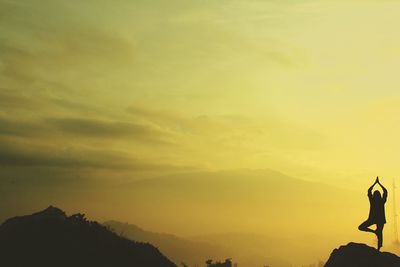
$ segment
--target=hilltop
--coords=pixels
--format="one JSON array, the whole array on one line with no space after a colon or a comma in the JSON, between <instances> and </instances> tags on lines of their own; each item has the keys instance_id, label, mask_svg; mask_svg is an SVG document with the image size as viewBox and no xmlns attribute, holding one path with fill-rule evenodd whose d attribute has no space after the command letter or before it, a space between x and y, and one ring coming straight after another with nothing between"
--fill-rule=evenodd
<instances>
[{"instance_id":1,"label":"hilltop","mask_svg":"<svg viewBox=\"0 0 400 267\"><path fill-rule=\"evenodd\" d=\"M88 221L82 213L68 216L60 209L51 206L40 212L31 215L15 217L7 220L0 227L0 266L39 266L46 267L83 266L104 267L108 266L123 267L176 267L176 265L160 253L158 249L151 245L132 241L119 236L95 221Z\"/></svg>"},{"instance_id":2,"label":"hilltop","mask_svg":"<svg viewBox=\"0 0 400 267\"><path fill-rule=\"evenodd\" d=\"M337 249L334 249L324 267L358 267L356 266L364 267L396 267L400 266L400 258L394 254L386 252L382 252L378 251L374 248L368 246L364 244L352 243L347 244L349 245L342 246Z\"/></svg>"}]
</instances>

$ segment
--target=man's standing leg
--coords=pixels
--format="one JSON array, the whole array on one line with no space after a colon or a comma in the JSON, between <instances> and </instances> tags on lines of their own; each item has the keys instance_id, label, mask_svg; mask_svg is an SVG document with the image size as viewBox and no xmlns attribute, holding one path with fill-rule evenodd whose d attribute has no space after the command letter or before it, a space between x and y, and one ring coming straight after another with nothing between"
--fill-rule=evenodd
<instances>
[{"instance_id":1,"label":"man's standing leg","mask_svg":"<svg viewBox=\"0 0 400 267\"><path fill-rule=\"evenodd\" d=\"M376 233L378 240L378 249L379 251L382 246L383 244L383 230L384 224L377 224Z\"/></svg>"}]
</instances>

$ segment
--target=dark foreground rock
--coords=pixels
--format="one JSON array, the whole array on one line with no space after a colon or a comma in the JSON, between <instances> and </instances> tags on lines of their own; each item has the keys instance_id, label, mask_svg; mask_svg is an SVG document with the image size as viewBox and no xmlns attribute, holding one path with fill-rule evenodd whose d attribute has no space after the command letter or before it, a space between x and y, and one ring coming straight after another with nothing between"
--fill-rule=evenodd
<instances>
[{"instance_id":1,"label":"dark foreground rock","mask_svg":"<svg viewBox=\"0 0 400 267\"><path fill-rule=\"evenodd\" d=\"M46 267L79 267L83 266L90 267L175 267L177 266L160 253L158 249L149 244L134 242L117 235L105 227L96 222L86 220L83 214L68 216L58 208L50 207L46 210L31 215L12 218L3 223L0 227L0 266L15 267L35 266Z\"/></svg>"},{"instance_id":2,"label":"dark foreground rock","mask_svg":"<svg viewBox=\"0 0 400 267\"><path fill-rule=\"evenodd\" d=\"M336 249L331 253L330 257L324 267L400 267L400 257L388 252L380 252L375 249L364 244L353 243L349 243L349 244Z\"/></svg>"}]
</instances>

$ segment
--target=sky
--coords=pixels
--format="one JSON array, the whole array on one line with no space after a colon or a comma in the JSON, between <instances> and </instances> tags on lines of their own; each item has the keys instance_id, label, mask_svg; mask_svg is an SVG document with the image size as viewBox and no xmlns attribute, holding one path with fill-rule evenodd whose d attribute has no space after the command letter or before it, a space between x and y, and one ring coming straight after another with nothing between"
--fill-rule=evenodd
<instances>
[{"instance_id":1,"label":"sky","mask_svg":"<svg viewBox=\"0 0 400 267\"><path fill-rule=\"evenodd\" d=\"M128 185L133 181L161 176L241 169L271 169L300 179L363 192L378 174L388 186L398 177L400 94L398 88L400 81L400 37L398 33L400 1L337 1L303 0L299 1L213 0L61 1L57 0L27 1L0 0L0 183L2 218L41 207L51 200L75 211L82 205L82 196L86 196L97 209L95 216L106 219L111 211L100 208L107 198L117 198L118 194L107 187Z\"/></svg>"}]
</instances>

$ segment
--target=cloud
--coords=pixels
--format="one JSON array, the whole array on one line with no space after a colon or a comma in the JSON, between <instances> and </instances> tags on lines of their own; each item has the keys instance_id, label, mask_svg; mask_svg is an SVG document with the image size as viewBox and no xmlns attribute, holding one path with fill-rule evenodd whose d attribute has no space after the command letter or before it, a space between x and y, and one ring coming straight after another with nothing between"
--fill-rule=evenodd
<instances>
[{"instance_id":1,"label":"cloud","mask_svg":"<svg viewBox=\"0 0 400 267\"><path fill-rule=\"evenodd\" d=\"M37 98L35 98L22 94L22 92L19 92L15 90L11 90L4 88L0 88L0 105L2 108L2 110L13 110L17 109L26 110L32 110L37 109L44 106L43 105L44 103Z\"/></svg>"},{"instance_id":2,"label":"cloud","mask_svg":"<svg viewBox=\"0 0 400 267\"><path fill-rule=\"evenodd\" d=\"M152 108L143 106L135 105L131 105L125 110L136 119L141 119L144 121L150 122L158 125L161 127L166 127L172 129L178 129L182 130L187 127L188 118L185 117L178 113L171 112L170 110L159 110Z\"/></svg>"},{"instance_id":3,"label":"cloud","mask_svg":"<svg viewBox=\"0 0 400 267\"><path fill-rule=\"evenodd\" d=\"M70 96L66 97L42 95L32 90L24 90L0 88L0 112L6 113L12 117L15 117L16 113L19 114L25 112L29 112L29 115L38 114L44 115L50 112L53 114L63 113L67 112L69 114L77 114L81 116L89 116L94 115L106 117L111 117L110 112L102 107L81 99L74 99Z\"/></svg>"},{"instance_id":4,"label":"cloud","mask_svg":"<svg viewBox=\"0 0 400 267\"><path fill-rule=\"evenodd\" d=\"M208 154L211 150L215 151L214 155L228 151L231 153L256 153L268 151L268 153L282 154L286 154L290 151L312 150L324 146L324 137L318 132L281 116L270 114L257 117L251 117L238 114L191 116L184 114L170 112L163 110L156 110L148 107L136 106L130 106L126 111L136 118L141 118L145 121L148 120L162 127L170 129L176 133L180 143L192 147L196 147L196 152L203 151ZM207 143L207 147L203 147L205 143ZM263 144L262 148L259 144Z\"/></svg>"},{"instance_id":5,"label":"cloud","mask_svg":"<svg viewBox=\"0 0 400 267\"><path fill-rule=\"evenodd\" d=\"M0 136L26 137L39 137L41 138L50 136L51 129L45 125L33 122L21 121L13 119L5 119L0 117Z\"/></svg>"},{"instance_id":6,"label":"cloud","mask_svg":"<svg viewBox=\"0 0 400 267\"><path fill-rule=\"evenodd\" d=\"M134 58L133 47L131 43L114 32L110 33L98 27L93 27L88 23L78 23L70 13L71 11L62 4L49 2L48 5L31 5L28 1L27 5L11 5L0 1L0 10L5 9L9 12L4 16L0 16L1 31L0 36L0 81L7 84L11 87L35 92L59 89L66 90L77 90L78 88L68 88L67 77L75 77L74 83L79 76L84 78L103 76L113 70L122 68L130 64Z\"/></svg>"},{"instance_id":7,"label":"cloud","mask_svg":"<svg viewBox=\"0 0 400 267\"><path fill-rule=\"evenodd\" d=\"M37 145L31 143L19 142L14 142L4 140L0 142L2 148L0 151L0 166L35 167L63 168L72 170L81 168L88 169L106 169L120 171L161 171L184 170L193 169L192 167L172 165L166 164L149 162L137 159L133 156L124 152L104 149L93 149L76 147L68 148L55 146Z\"/></svg>"},{"instance_id":8,"label":"cloud","mask_svg":"<svg viewBox=\"0 0 400 267\"><path fill-rule=\"evenodd\" d=\"M128 138L137 139L143 141L161 143L169 143L168 139L168 134L148 125L144 125L128 122L82 118L47 118L45 122L64 133L79 136L95 138L123 138L130 139Z\"/></svg>"},{"instance_id":9,"label":"cloud","mask_svg":"<svg viewBox=\"0 0 400 267\"><path fill-rule=\"evenodd\" d=\"M15 83L22 86L30 83L30 88L45 84L60 87L66 87L57 80L61 70L66 74L74 73L79 77L81 72L90 75L100 75L100 72L105 72L115 66L121 67L129 63L132 59L133 55L132 48L130 44L115 37L112 37L104 33L94 33L89 31L87 32L72 32L56 33L48 32L38 33L39 38L31 40L34 45L27 47L26 44L13 43L0 38L0 54L2 54L0 61L0 74L6 81ZM47 47L47 43L52 43L51 47Z\"/></svg>"},{"instance_id":10,"label":"cloud","mask_svg":"<svg viewBox=\"0 0 400 267\"><path fill-rule=\"evenodd\" d=\"M30 121L13 119L0 118L0 135L7 136L32 138L36 137L40 139L47 138L59 139L60 138L68 139L68 135L77 137L88 138L112 139L121 138L122 140L129 141L143 142L153 144L160 144L169 145L173 144L172 135L149 125L145 125L127 122L116 121L85 118L48 118Z\"/></svg>"},{"instance_id":11,"label":"cloud","mask_svg":"<svg viewBox=\"0 0 400 267\"><path fill-rule=\"evenodd\" d=\"M0 53L3 55L0 61L1 65L0 74L7 79L25 83L31 83L35 80L34 67L34 56L29 51L12 45L8 43L4 39L0 39Z\"/></svg>"}]
</instances>

